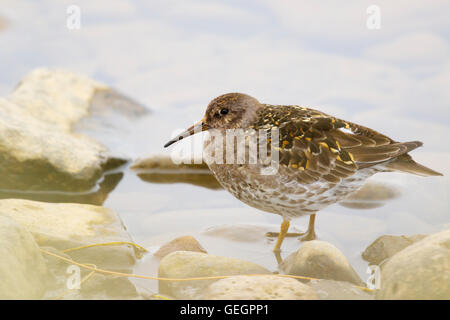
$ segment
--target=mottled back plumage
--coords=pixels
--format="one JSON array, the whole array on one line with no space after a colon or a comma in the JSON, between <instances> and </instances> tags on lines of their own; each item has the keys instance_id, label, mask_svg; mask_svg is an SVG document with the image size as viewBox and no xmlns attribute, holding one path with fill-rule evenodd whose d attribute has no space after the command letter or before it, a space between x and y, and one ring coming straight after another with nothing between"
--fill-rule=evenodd
<instances>
[{"instance_id":1,"label":"mottled back plumage","mask_svg":"<svg viewBox=\"0 0 450 320\"><path fill-rule=\"evenodd\" d=\"M339 183L343 179L351 176L359 170L395 160L400 156L422 145L419 141L402 143L396 142L388 137L371 129L330 116L322 112L312 109L296 106L265 105L258 113L257 120L251 127L255 129L265 129L269 132L272 127L278 127L280 135L279 147L280 159L280 165L290 168L299 181L306 184L322 179L335 183ZM429 174L436 173L430 170Z\"/></svg>"}]
</instances>

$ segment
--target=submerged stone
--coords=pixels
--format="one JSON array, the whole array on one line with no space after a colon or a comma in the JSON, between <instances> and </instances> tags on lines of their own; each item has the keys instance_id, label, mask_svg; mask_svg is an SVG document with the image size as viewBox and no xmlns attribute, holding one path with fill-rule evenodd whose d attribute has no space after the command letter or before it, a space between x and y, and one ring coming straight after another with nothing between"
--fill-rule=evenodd
<instances>
[{"instance_id":1,"label":"submerged stone","mask_svg":"<svg viewBox=\"0 0 450 320\"><path fill-rule=\"evenodd\" d=\"M393 256L405 248L427 236L423 235L417 235L409 237L403 236L383 235L378 238L368 247L365 250L362 254L363 259L367 261L371 264L379 265L385 260Z\"/></svg>"}]
</instances>

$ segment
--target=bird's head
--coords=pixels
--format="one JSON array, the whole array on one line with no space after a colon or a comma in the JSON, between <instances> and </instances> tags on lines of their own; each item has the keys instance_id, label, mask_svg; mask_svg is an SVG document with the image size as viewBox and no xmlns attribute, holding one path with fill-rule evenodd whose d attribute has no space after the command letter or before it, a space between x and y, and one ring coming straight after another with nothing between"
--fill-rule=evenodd
<instances>
[{"instance_id":1,"label":"bird's head","mask_svg":"<svg viewBox=\"0 0 450 320\"><path fill-rule=\"evenodd\" d=\"M261 105L256 99L248 95L240 93L229 93L220 96L214 99L208 104L204 117L198 122L168 142L164 147L167 147L176 142L196 133L210 129L219 129L217 130L244 128L248 127L256 117Z\"/></svg>"}]
</instances>

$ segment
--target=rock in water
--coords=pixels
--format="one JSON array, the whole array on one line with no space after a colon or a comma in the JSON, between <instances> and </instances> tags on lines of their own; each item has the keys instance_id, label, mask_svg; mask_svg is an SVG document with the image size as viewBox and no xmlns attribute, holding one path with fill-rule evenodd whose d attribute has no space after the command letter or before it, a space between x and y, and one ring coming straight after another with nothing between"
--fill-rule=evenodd
<instances>
[{"instance_id":1,"label":"rock in water","mask_svg":"<svg viewBox=\"0 0 450 320\"><path fill-rule=\"evenodd\" d=\"M109 276L97 273L84 283L81 288L80 293L84 299L93 299L97 300L104 299L123 300L134 299L138 299L140 298L135 286L133 284L128 278L120 277Z\"/></svg>"},{"instance_id":2,"label":"rock in water","mask_svg":"<svg viewBox=\"0 0 450 320\"><path fill-rule=\"evenodd\" d=\"M371 264L379 265L383 261L393 256L400 251L414 243L424 238L426 235L417 235L409 237L403 236L383 235L376 239L362 254L363 259L367 261Z\"/></svg>"},{"instance_id":3,"label":"rock in water","mask_svg":"<svg viewBox=\"0 0 450 320\"><path fill-rule=\"evenodd\" d=\"M239 259L212 255L197 252L183 251L176 251L163 258L160 263L158 273L159 277L172 278L184 278L201 277L252 274L270 274L270 271L256 264ZM204 289L216 280L196 280L192 281L159 281L159 290L162 294L166 294L178 299L197 299L201 298Z\"/></svg>"},{"instance_id":4,"label":"rock in water","mask_svg":"<svg viewBox=\"0 0 450 320\"><path fill-rule=\"evenodd\" d=\"M396 254L383 265L381 272L381 289L377 292L376 299L450 299L450 230L446 230L429 236L413 244Z\"/></svg>"},{"instance_id":5,"label":"rock in water","mask_svg":"<svg viewBox=\"0 0 450 320\"><path fill-rule=\"evenodd\" d=\"M98 206L78 204L57 204L15 199L0 200L0 214L6 215L20 223L33 234L38 244L42 246L51 246L61 250L92 244L122 241L128 242L132 241L118 215L112 210ZM130 271L136 260L134 249L128 245L113 245L89 248L68 252L71 257L81 262L96 264L99 267L117 270Z\"/></svg>"},{"instance_id":6,"label":"rock in water","mask_svg":"<svg viewBox=\"0 0 450 320\"><path fill-rule=\"evenodd\" d=\"M72 129L79 121L90 113L92 99L101 92L113 92L107 86L85 77L70 72L59 70L37 69L26 76L9 96L0 99L0 165L2 177L0 181L0 188L32 191L37 190L83 191L92 188L100 177L104 169L113 167L123 164L126 160L110 157L105 147L84 135L74 133Z\"/></svg>"},{"instance_id":7,"label":"rock in water","mask_svg":"<svg viewBox=\"0 0 450 320\"><path fill-rule=\"evenodd\" d=\"M310 287L294 279L281 277L274 275L264 275L262 276L235 276L216 281L209 286L203 296L204 300L313 300L318 299L316 292Z\"/></svg>"},{"instance_id":8,"label":"rock in water","mask_svg":"<svg viewBox=\"0 0 450 320\"><path fill-rule=\"evenodd\" d=\"M300 249L293 253L284 260L280 266L281 270L289 274L321 279L326 279L351 282L357 285L364 285L362 281L357 274L344 255L333 245L324 241L314 240L304 243Z\"/></svg>"},{"instance_id":9,"label":"rock in water","mask_svg":"<svg viewBox=\"0 0 450 320\"><path fill-rule=\"evenodd\" d=\"M154 255L160 258L162 258L167 255L173 252L178 251L189 251L207 253L205 249L201 245L194 237L190 236L181 236L163 245Z\"/></svg>"},{"instance_id":10,"label":"rock in water","mask_svg":"<svg viewBox=\"0 0 450 320\"><path fill-rule=\"evenodd\" d=\"M85 279L80 286L80 289L68 289L67 285L70 278L74 279L74 273L73 265L54 256L44 253L43 256L46 261L47 266L52 279L46 283L48 284L46 293L43 299L50 300L90 300L94 299L99 300L115 300L142 299L132 282L128 278L122 277L118 277L111 275L107 275L100 273L91 274L91 270L80 268L79 279ZM68 255L52 247L40 247L44 250L70 260L72 258Z\"/></svg>"},{"instance_id":11,"label":"rock in water","mask_svg":"<svg viewBox=\"0 0 450 320\"><path fill-rule=\"evenodd\" d=\"M46 289L46 282L48 274L46 264L36 243L31 234L23 227L11 218L4 216L0 214L0 299L41 299Z\"/></svg>"}]
</instances>

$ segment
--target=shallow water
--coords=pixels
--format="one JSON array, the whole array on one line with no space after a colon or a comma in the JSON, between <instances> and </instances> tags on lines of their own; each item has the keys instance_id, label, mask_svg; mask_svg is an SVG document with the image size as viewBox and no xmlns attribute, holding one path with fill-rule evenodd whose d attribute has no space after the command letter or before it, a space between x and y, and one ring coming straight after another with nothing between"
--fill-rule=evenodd
<instances>
[{"instance_id":1,"label":"shallow water","mask_svg":"<svg viewBox=\"0 0 450 320\"><path fill-rule=\"evenodd\" d=\"M141 180L134 171L127 168L121 182L105 201L104 205L113 208L119 212L126 226L136 242L153 249L177 236L189 234L195 236L209 253L246 259L260 264L274 271L277 271L277 262L271 250L275 243L264 236L267 231L278 231L281 220L279 216L262 212L245 205L224 190L215 190L183 183L168 184L150 183ZM415 158L444 173L445 177L434 177L426 178L398 173L387 173L374 175L369 181L384 184L395 191L396 195L389 199L375 201L376 205L371 207L373 200L362 202L370 207L365 209L358 207L354 209L337 204L330 206L319 213L316 222L316 231L319 239L331 242L344 253L363 280L368 278L366 273L367 263L361 259L361 252L379 236L386 234L400 235L427 234L449 227L450 197L450 182L446 165L450 159L450 155L443 153L414 152ZM147 256L135 270L140 273L152 274L156 272L157 260ZM300 247L301 243L295 238L289 238L284 241L282 256L286 256ZM150 147L148 153L154 153L165 137L170 136L170 128L166 127L166 135L159 132L154 136L155 144ZM300 218L293 222L291 231L304 231L308 223L307 218ZM163 122L164 117L157 114L150 115ZM147 130L148 136L152 137L152 130ZM168 152L161 149L159 153ZM152 287L155 285L144 283Z\"/></svg>"},{"instance_id":2,"label":"shallow water","mask_svg":"<svg viewBox=\"0 0 450 320\"><path fill-rule=\"evenodd\" d=\"M264 237L267 231L278 231L281 220L279 216L262 212L247 206L222 189L216 190L185 183L150 183L140 178L138 173L126 166L122 180L109 195L103 204L119 212L128 230L136 242L154 251L162 244L178 236L189 234L195 236L209 253L246 259L260 264L274 271L277 271L277 262L271 250L275 242ZM434 177L426 178L398 173L388 173L378 174L369 179L372 184L385 185L389 192L382 194L380 199L363 199L355 205L332 205L319 213L316 222L316 229L319 239L331 242L344 253L363 280L367 278L367 263L361 259L361 252L379 236L386 234L400 235L427 234L449 227L450 197L450 181L448 177L449 171L446 166L450 158L450 154L419 151L413 153L416 159L444 173L445 177ZM114 150L140 145L141 149L132 150L137 158L153 154L170 154L171 150L166 150L161 147L171 135L174 127L182 127L184 120L158 111L138 120L139 124L125 136L113 140L121 142L110 147ZM151 275L157 272L158 259L148 256L136 268L137 273ZM287 238L283 246L282 258L300 247L301 243L295 238ZM307 225L307 218L300 218L293 222L291 231L304 231ZM154 291L156 284L149 281L137 281L141 286ZM190 141L182 142L189 147Z\"/></svg>"},{"instance_id":3,"label":"shallow water","mask_svg":"<svg viewBox=\"0 0 450 320\"><path fill-rule=\"evenodd\" d=\"M308 35L295 26L295 19L275 1L264 5L253 1L240 9L237 2L204 8L214 19L199 18L197 10L178 10L171 4L166 8L144 4L138 1L123 1L115 8L106 3L95 5L87 1L79 1L85 18L81 31L70 31L65 28L67 2L42 2L40 7L31 2L15 0L0 9L0 14L8 19L8 28L0 32L0 58L4 63L4 71L0 75L0 94L6 95L27 72L39 66L56 66L82 73L115 87L148 106L152 113L133 120L114 117L80 123L76 130L91 135L110 148L113 153L132 160L156 154L171 154L162 147L177 129L185 128L200 119L208 101L219 94L232 91L247 92L268 103L302 103L374 128L399 140L424 140L425 146L411 153L416 160L440 172L446 176L425 178L398 173L378 174L370 179L395 189L400 195L387 200L371 202L372 209L364 209L354 203L351 208L335 204L319 213L316 222L318 238L334 244L344 253L364 281L367 265L360 253L381 234L401 235L426 234L450 227L450 145L441 141L450 135L448 81L450 74L448 55L442 54L448 46L448 26L439 24L432 29L426 27L436 15L423 13L421 28L414 26L407 30L396 29L397 22L417 20L403 14L384 26L384 33L375 36L350 24L347 29L335 28L336 23L322 23ZM244 258L276 271L276 261L271 251L273 243L264 237L265 231L277 231L282 218L247 207L222 189L215 190L184 183L159 183L144 181L127 165L109 174L95 191L82 194L36 193L27 194L6 190L0 191L0 198L19 197L37 200L102 204L117 211L135 242L152 249L179 235L193 234L209 253ZM136 269L137 273L156 274L156 262L149 254ZM302 245L294 238L288 238L283 245L283 257ZM429 53L408 55L424 42L429 44ZM304 230L307 224L306 217L293 222L293 229ZM404 52L400 64L396 59L398 48L394 45L398 39ZM156 283L141 281L140 285L154 291ZM430 6L429 13L447 12L443 8ZM333 12L329 5L314 12ZM336 7L336 17L347 17Z\"/></svg>"}]
</instances>

